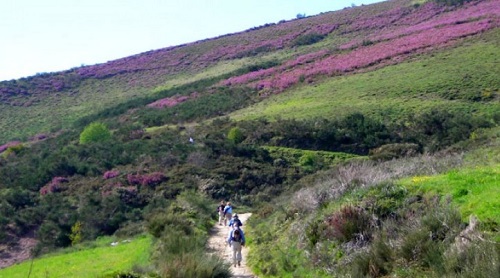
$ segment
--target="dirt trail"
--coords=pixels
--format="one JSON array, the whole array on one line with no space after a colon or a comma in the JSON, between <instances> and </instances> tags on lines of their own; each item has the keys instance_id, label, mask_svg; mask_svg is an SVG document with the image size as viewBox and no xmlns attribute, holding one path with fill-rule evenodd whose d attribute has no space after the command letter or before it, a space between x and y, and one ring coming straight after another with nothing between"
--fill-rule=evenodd
<instances>
[{"instance_id":1,"label":"dirt trail","mask_svg":"<svg viewBox=\"0 0 500 278\"><path fill-rule=\"evenodd\" d=\"M212 228L210 237L208 241L208 252L211 254L217 254L225 260L230 263L232 262L232 251L228 246L226 240L231 227L226 226L221 226L217 224ZM246 261L248 253L248 247L243 247L242 251L242 255L243 259L240 267L236 267L230 266L233 273L233 277L244 278L257 278L246 265ZM246 220L250 217L251 213L245 213L243 214L238 214L239 219L242 221L243 225L242 230L245 231L244 229Z\"/></svg>"}]
</instances>

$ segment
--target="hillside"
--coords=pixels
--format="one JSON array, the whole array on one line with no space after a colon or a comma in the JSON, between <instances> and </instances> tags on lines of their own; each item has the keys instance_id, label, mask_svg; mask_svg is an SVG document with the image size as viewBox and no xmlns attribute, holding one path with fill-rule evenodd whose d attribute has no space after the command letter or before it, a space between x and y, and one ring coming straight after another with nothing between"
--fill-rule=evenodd
<instances>
[{"instance_id":1,"label":"hillside","mask_svg":"<svg viewBox=\"0 0 500 278\"><path fill-rule=\"evenodd\" d=\"M468 1L425 1L394 0L277 23L270 23L234 34L143 53L104 63L0 83L0 269L18 261L104 236L127 237L148 233L155 238L150 266L134 267L135 271L155 273L163 277L189 273L199 277L215 272L227 278L229 266L214 258L199 264L213 219L213 206L223 198L254 213L248 224L251 251L248 263L260 277L355 275L364 276L452 276L486 274L498 260L499 186L500 60L500 2L496 0ZM479 219L470 242L460 247L465 253L456 252L453 241L475 221ZM484 248L483 242L493 242L494 248ZM464 260L471 268L459 267Z\"/></svg>"}]
</instances>

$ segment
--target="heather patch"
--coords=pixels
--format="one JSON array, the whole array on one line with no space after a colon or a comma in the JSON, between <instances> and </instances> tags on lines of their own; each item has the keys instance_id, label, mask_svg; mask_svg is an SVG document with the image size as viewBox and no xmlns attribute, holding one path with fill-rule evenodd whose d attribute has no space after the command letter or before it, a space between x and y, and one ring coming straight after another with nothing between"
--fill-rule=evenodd
<instances>
[{"instance_id":1,"label":"heather patch","mask_svg":"<svg viewBox=\"0 0 500 278\"><path fill-rule=\"evenodd\" d=\"M19 141L11 141L13 142L9 142L3 145L0 145L0 153L1 153L8 149L8 148L17 146L23 143Z\"/></svg>"},{"instance_id":2,"label":"heather patch","mask_svg":"<svg viewBox=\"0 0 500 278\"><path fill-rule=\"evenodd\" d=\"M313 78L319 75L334 76L343 74L378 64L385 60L394 60L394 64L404 61L396 57L423 49L427 51L442 47L457 39L483 32L497 26L500 9L491 1L485 1L474 5L470 5L463 9L450 11L439 16L433 16L442 13L445 8L430 2L422 8L414 9L400 7L375 16L359 20L351 25L354 30L371 28L380 30L377 34L361 41L355 40L340 46L340 49L348 49L353 50L346 53L333 53L324 58L325 50L303 55L294 61L290 61L281 66L253 72L240 76L230 78L221 84L226 85L233 85L244 84L261 90L266 89L276 92L280 92L302 81ZM389 25L395 25L398 29L390 28L388 32L384 27ZM423 18L428 18L426 22L419 22Z\"/></svg>"},{"instance_id":3,"label":"heather patch","mask_svg":"<svg viewBox=\"0 0 500 278\"><path fill-rule=\"evenodd\" d=\"M50 193L55 193L60 192L64 190L63 183L68 183L69 181L69 179L65 177L54 177L51 181L51 182L44 186L39 190L40 195L46 195Z\"/></svg>"},{"instance_id":4,"label":"heather patch","mask_svg":"<svg viewBox=\"0 0 500 278\"><path fill-rule=\"evenodd\" d=\"M199 94L197 92L193 92L188 96L179 96L171 97L160 99L154 102L147 105L149 107L155 108L159 108L172 107L177 105L180 103L196 98Z\"/></svg>"}]
</instances>

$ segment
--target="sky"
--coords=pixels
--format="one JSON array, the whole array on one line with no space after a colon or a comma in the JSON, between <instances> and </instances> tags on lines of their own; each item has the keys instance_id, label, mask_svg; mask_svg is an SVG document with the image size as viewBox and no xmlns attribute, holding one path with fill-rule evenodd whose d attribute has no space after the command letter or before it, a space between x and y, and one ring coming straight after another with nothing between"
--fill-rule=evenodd
<instances>
[{"instance_id":1,"label":"sky","mask_svg":"<svg viewBox=\"0 0 500 278\"><path fill-rule=\"evenodd\" d=\"M92 65L148 51L241 31L268 23L276 23L281 20L288 20L296 18L297 14L314 15L324 12L339 10L347 7L371 4L382 0L188 0L0 0L0 81L16 79L46 72L55 72L85 65Z\"/></svg>"}]
</instances>

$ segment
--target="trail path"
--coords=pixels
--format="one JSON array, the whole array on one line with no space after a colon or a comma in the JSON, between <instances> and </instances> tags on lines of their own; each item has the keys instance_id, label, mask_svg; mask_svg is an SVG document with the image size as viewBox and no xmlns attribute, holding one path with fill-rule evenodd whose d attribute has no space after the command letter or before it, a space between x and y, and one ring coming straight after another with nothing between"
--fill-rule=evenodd
<instances>
[{"instance_id":1,"label":"trail path","mask_svg":"<svg viewBox=\"0 0 500 278\"><path fill-rule=\"evenodd\" d=\"M225 260L230 263L232 262L232 251L228 246L226 242L227 237L231 227L225 226L221 226L217 224L212 228L210 237L208 241L208 250L209 254L216 254L220 256ZM248 247L243 247L242 251L242 255L243 259L240 267L236 267L230 266L233 273L233 277L242 278L256 278L257 276L253 275L250 269L246 266L246 261L248 253ZM239 219L242 221L243 225L242 229L244 230L246 220L250 217L251 213L245 213L243 214L238 214Z\"/></svg>"}]
</instances>

